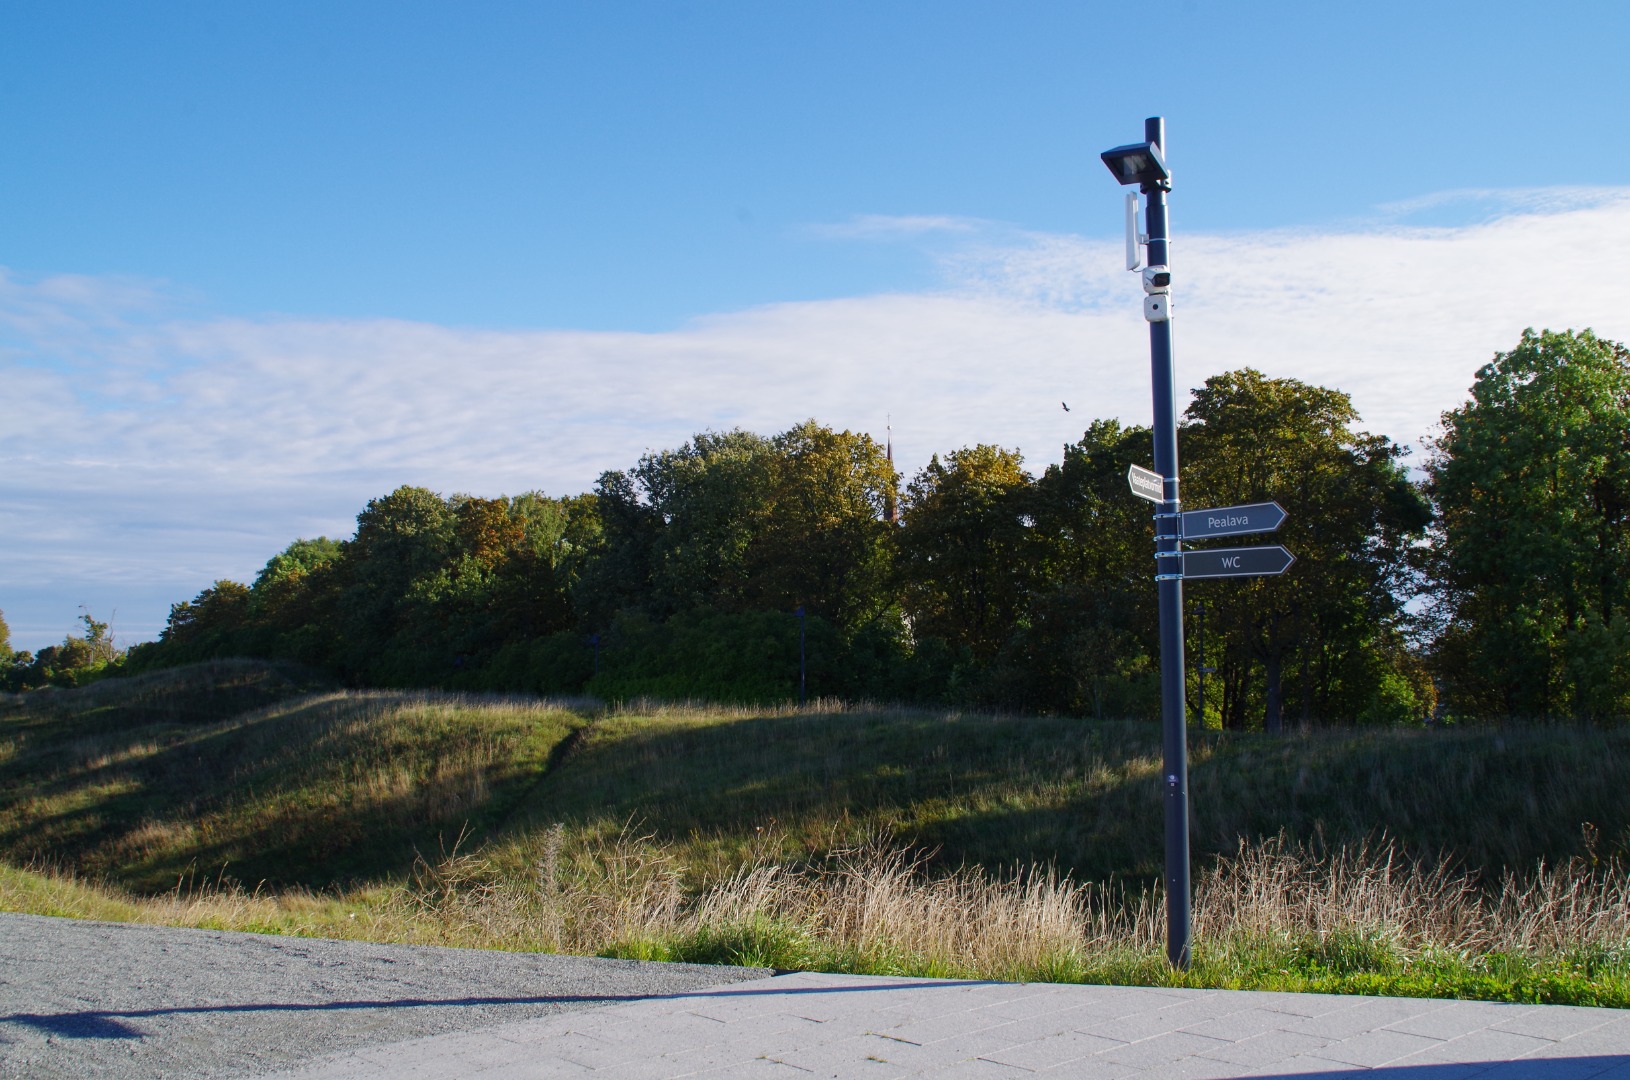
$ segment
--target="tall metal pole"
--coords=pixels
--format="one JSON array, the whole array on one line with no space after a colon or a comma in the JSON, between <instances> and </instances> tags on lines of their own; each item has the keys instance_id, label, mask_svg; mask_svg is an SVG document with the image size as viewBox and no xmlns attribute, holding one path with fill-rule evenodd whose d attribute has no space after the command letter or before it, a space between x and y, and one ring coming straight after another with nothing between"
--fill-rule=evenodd
<instances>
[{"instance_id":1,"label":"tall metal pole","mask_svg":"<svg viewBox=\"0 0 1630 1080\"><path fill-rule=\"evenodd\" d=\"M1168 928L1167 956L1176 968L1187 969L1191 959L1191 897L1187 778L1185 673L1177 444L1172 338L1168 308L1167 317L1150 321L1151 367L1153 395L1154 466L1164 481L1164 498L1156 515L1156 558L1161 658L1165 856ZM1166 191L1160 183L1144 186L1149 266L1170 265ZM1145 139L1165 154L1164 120L1157 117L1145 121Z\"/></svg>"},{"instance_id":2,"label":"tall metal pole","mask_svg":"<svg viewBox=\"0 0 1630 1080\"><path fill-rule=\"evenodd\" d=\"M799 704L801 708L806 702L806 614L804 606L800 605L795 612L799 620L799 645L800 649L799 660Z\"/></svg>"}]
</instances>

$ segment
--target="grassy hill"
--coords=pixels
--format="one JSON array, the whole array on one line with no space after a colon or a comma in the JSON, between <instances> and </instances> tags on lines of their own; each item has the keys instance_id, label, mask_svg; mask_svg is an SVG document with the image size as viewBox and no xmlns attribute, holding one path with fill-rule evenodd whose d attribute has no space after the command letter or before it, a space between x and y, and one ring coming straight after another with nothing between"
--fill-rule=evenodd
<instances>
[{"instance_id":1,"label":"grassy hill","mask_svg":"<svg viewBox=\"0 0 1630 1080\"><path fill-rule=\"evenodd\" d=\"M1158 979L1160 820L1158 731L1149 724L826 705L780 710L627 705L344 690L296 668L238 660L0 700L0 903L18 908L386 938L886 970ZM1194 978L1237 983L1249 969L1328 989L1328 979L1380 978L1396 992L1433 992L1453 947L1506 960L1526 949L1595 986L1628 986L1622 898L1608 873L1630 839L1630 730L1569 727L1320 730L1286 737L1194 732L1190 753L1202 953ZM1581 914L1573 930L1531 915L1568 893ZM1034 926L993 960L997 926ZM891 928L870 926L882 897L897 905ZM1429 927L1410 909L1435 905L1449 914ZM1500 993L1540 975L1522 965ZM1565 873L1534 876L1541 859Z\"/></svg>"}]
</instances>

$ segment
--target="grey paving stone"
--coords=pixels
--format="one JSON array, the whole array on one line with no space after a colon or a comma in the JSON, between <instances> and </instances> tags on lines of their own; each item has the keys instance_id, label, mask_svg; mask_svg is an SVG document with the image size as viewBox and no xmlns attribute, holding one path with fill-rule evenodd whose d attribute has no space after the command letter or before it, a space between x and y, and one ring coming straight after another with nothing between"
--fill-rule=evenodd
<instances>
[{"instance_id":1,"label":"grey paving stone","mask_svg":"<svg viewBox=\"0 0 1630 1080\"><path fill-rule=\"evenodd\" d=\"M982 1059L961 1062L935 1069L930 1075L955 1080L1014 1080L1032 1075L1031 1071Z\"/></svg>"},{"instance_id":2,"label":"grey paving stone","mask_svg":"<svg viewBox=\"0 0 1630 1080\"><path fill-rule=\"evenodd\" d=\"M1516 1021L1537 1006L1481 1002L1453 1001L1438 1009L1393 1021L1383 1025L1386 1029L1443 1039L1451 1039L1505 1021Z\"/></svg>"},{"instance_id":3,"label":"grey paving stone","mask_svg":"<svg viewBox=\"0 0 1630 1080\"><path fill-rule=\"evenodd\" d=\"M1440 1040L1389 1030L1373 1030L1331 1043L1317 1052L1319 1057L1372 1068L1388 1064L1442 1044Z\"/></svg>"},{"instance_id":4,"label":"grey paving stone","mask_svg":"<svg viewBox=\"0 0 1630 1080\"><path fill-rule=\"evenodd\" d=\"M1291 1022L1285 1013L1251 1008L1243 1008L1214 1018L1185 1026L1180 1029L1187 1032L1232 1041L1241 1041L1264 1033L1282 1031Z\"/></svg>"},{"instance_id":5,"label":"grey paving stone","mask_svg":"<svg viewBox=\"0 0 1630 1080\"><path fill-rule=\"evenodd\" d=\"M693 1080L755 1080L791 1080L798 1077L807 1077L808 1073L782 1063L765 1059L755 1059L750 1061L691 1074Z\"/></svg>"},{"instance_id":6,"label":"grey paving stone","mask_svg":"<svg viewBox=\"0 0 1630 1080\"><path fill-rule=\"evenodd\" d=\"M1144 1077L1156 1077L1160 1080L1233 1080L1247 1074L1241 1066L1212 1058L1186 1058L1143 1074Z\"/></svg>"},{"instance_id":7,"label":"grey paving stone","mask_svg":"<svg viewBox=\"0 0 1630 1080\"><path fill-rule=\"evenodd\" d=\"M1013 1022L986 1014L959 1012L940 1016L932 1016L883 1029L890 1036L925 1045L971 1032L1001 1027Z\"/></svg>"},{"instance_id":8,"label":"grey paving stone","mask_svg":"<svg viewBox=\"0 0 1630 1080\"><path fill-rule=\"evenodd\" d=\"M1186 1057L1203 1055L1226 1044L1219 1040L1178 1032L1169 1032L1101 1052L1098 1057L1119 1063L1148 1068L1164 1065Z\"/></svg>"},{"instance_id":9,"label":"grey paving stone","mask_svg":"<svg viewBox=\"0 0 1630 1080\"><path fill-rule=\"evenodd\" d=\"M1354 1080L1356 1073L1353 1064L1304 1055L1282 1061L1254 1067L1240 1075L1253 1078L1279 1076L1294 1077L1303 1080Z\"/></svg>"},{"instance_id":10,"label":"grey paving stone","mask_svg":"<svg viewBox=\"0 0 1630 1080\"><path fill-rule=\"evenodd\" d=\"M1420 999L1363 998L1352 1007L1296 1021L1285 1026L1285 1030L1342 1039L1419 1017L1439 1010L1450 1003Z\"/></svg>"},{"instance_id":11,"label":"grey paving stone","mask_svg":"<svg viewBox=\"0 0 1630 1080\"><path fill-rule=\"evenodd\" d=\"M571 1062L587 1069L601 1069L639 1060L642 1055L638 1049L625 1045L620 1045L573 1032L551 1036L534 1044L539 1050L551 1057ZM501 1036L500 1032L494 1032L494 1036Z\"/></svg>"},{"instance_id":12,"label":"grey paving stone","mask_svg":"<svg viewBox=\"0 0 1630 1080\"><path fill-rule=\"evenodd\" d=\"M828 1070L856 1068L867 1072L872 1064L892 1065L905 1069L904 1056L908 1044L887 1040L873 1034L856 1034L831 1042L776 1054L777 1058L785 1063L819 1073Z\"/></svg>"},{"instance_id":13,"label":"grey paving stone","mask_svg":"<svg viewBox=\"0 0 1630 1080\"><path fill-rule=\"evenodd\" d=\"M1311 1035L1275 1030L1236 1042L1227 1043L1214 1050L1205 1051L1204 1056L1240 1066L1252 1066L1265 1065L1298 1055L1315 1053L1330 1044L1331 1040Z\"/></svg>"},{"instance_id":14,"label":"grey paving stone","mask_svg":"<svg viewBox=\"0 0 1630 1080\"><path fill-rule=\"evenodd\" d=\"M1515 1007L1510 1016L1499 1019L1489 1026L1500 1030L1554 1040L1563 1039L1610 1024L1618 1023L1630 1028L1630 1020L1609 1010L1567 1006L1529 1006L1518 1011Z\"/></svg>"},{"instance_id":15,"label":"grey paving stone","mask_svg":"<svg viewBox=\"0 0 1630 1080\"><path fill-rule=\"evenodd\" d=\"M658 1058L647 1058L591 1072L590 1076L612 1080L673 1080L678 1075L672 1063ZM449 1076L443 1080L463 1080L463 1077Z\"/></svg>"},{"instance_id":16,"label":"grey paving stone","mask_svg":"<svg viewBox=\"0 0 1630 1080\"><path fill-rule=\"evenodd\" d=\"M750 1037L736 1041L724 1041L705 1044L676 1047L660 1054L660 1059L673 1064L677 1075L707 1069L714 1069L753 1060L761 1056L763 1052L762 1046Z\"/></svg>"},{"instance_id":17,"label":"grey paving stone","mask_svg":"<svg viewBox=\"0 0 1630 1080\"><path fill-rule=\"evenodd\" d=\"M1599 1026L1585 1030L1532 1052L1527 1057L1537 1058L1592 1056L1630 1055L1630 1018L1616 1017ZM1612 1017L1614 1011L1601 1010Z\"/></svg>"},{"instance_id":18,"label":"grey paving stone","mask_svg":"<svg viewBox=\"0 0 1630 1080\"><path fill-rule=\"evenodd\" d=\"M1056 1014L1019 1020L1008 1020L996 1025L980 1029L981 1034L1006 1045L1038 1040L1073 1032L1073 1026L1061 1021Z\"/></svg>"},{"instance_id":19,"label":"grey paving stone","mask_svg":"<svg viewBox=\"0 0 1630 1080\"><path fill-rule=\"evenodd\" d=\"M1013 1040L1006 1038L999 1028L951 1037L926 1044L898 1043L895 1050L887 1054L890 1059L909 1064L931 1062L953 1062L977 1058L1005 1049L1013 1044Z\"/></svg>"},{"instance_id":20,"label":"grey paving stone","mask_svg":"<svg viewBox=\"0 0 1630 1080\"><path fill-rule=\"evenodd\" d=\"M517 1062L486 1069L468 1075L479 1080L591 1080L596 1074L580 1065L555 1059L540 1058L532 1061Z\"/></svg>"},{"instance_id":21,"label":"grey paving stone","mask_svg":"<svg viewBox=\"0 0 1630 1080\"><path fill-rule=\"evenodd\" d=\"M1358 997L1322 994L1264 991L1240 992L1250 994L1253 1008L1305 1017L1321 1016L1343 1011L1363 1003L1369 999Z\"/></svg>"},{"instance_id":22,"label":"grey paving stone","mask_svg":"<svg viewBox=\"0 0 1630 1080\"><path fill-rule=\"evenodd\" d=\"M403 1077L500 1080L529 1076L605 1076L625 1080L716 1080L723 1077L912 1077L1049 1075L1091 1080L1212 1080L1265 1076L1351 1078L1364 1069L1385 1066L1379 1080L1459 1080L1472 1077L1565 1080L1630 1067L1630 1015L1613 1011L1417 1000L1028 984L1000 985L803 974L662 998L653 998L374 1050L320 1074L322 1080L396 1080ZM751 993L725 997L745 986Z\"/></svg>"},{"instance_id":23,"label":"grey paving stone","mask_svg":"<svg viewBox=\"0 0 1630 1080\"><path fill-rule=\"evenodd\" d=\"M1035 1075L1051 1078L1068 1078L1072 1080L1125 1080L1136 1077L1146 1077L1150 1075L1141 1069L1096 1058L1088 1058L1060 1064L1036 1071Z\"/></svg>"},{"instance_id":24,"label":"grey paving stone","mask_svg":"<svg viewBox=\"0 0 1630 1080\"><path fill-rule=\"evenodd\" d=\"M1501 1062L1521 1057L1553 1045L1553 1041L1499 1030L1486 1029L1467 1033L1403 1059L1402 1063L1457 1062L1478 1063Z\"/></svg>"},{"instance_id":25,"label":"grey paving stone","mask_svg":"<svg viewBox=\"0 0 1630 1080\"><path fill-rule=\"evenodd\" d=\"M1228 1013L1232 1009L1242 1009L1249 1007L1241 1003L1194 1000L1147 1010L1116 1018L1078 1026L1077 1031L1132 1042L1202 1023Z\"/></svg>"},{"instance_id":26,"label":"grey paving stone","mask_svg":"<svg viewBox=\"0 0 1630 1080\"><path fill-rule=\"evenodd\" d=\"M1035 1070L1092 1056L1125 1044L1100 1037L1074 1032L1030 1039L984 1055L988 1058L1002 1063Z\"/></svg>"}]
</instances>

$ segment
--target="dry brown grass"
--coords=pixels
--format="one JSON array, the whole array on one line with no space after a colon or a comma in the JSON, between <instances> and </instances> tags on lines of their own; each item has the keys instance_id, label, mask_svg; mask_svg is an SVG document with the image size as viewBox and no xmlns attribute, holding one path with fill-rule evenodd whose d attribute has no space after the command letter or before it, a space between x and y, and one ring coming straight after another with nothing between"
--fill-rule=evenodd
<instances>
[{"instance_id":1,"label":"dry brown grass","mask_svg":"<svg viewBox=\"0 0 1630 1080\"><path fill-rule=\"evenodd\" d=\"M480 852L462 850L462 840L416 864L410 883L331 893L247 890L226 880L180 883L167 895L140 899L54 871L0 871L0 907L37 913L381 941L882 973L1070 981L1154 982L1458 995L1630 1005L1630 886L1621 867L1581 860L1506 877L1486 887L1453 868L1403 861L1389 845L1347 849L1322 858L1281 839L1250 845L1201 871L1195 894L1196 968L1181 976L1163 964L1164 908L1160 891L1073 881L1042 867L996 876L975 868L935 872L921 855L876 842L836 852L822 861L794 867L762 858L698 889L689 889L675 848L630 828L612 838L575 840L558 828L542 835L528 875L506 874Z\"/></svg>"}]
</instances>

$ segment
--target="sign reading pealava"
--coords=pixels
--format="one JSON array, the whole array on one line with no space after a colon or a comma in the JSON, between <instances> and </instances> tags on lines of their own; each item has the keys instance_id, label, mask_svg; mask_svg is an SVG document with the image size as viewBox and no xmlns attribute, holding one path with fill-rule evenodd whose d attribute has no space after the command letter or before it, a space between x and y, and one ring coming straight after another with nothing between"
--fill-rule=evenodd
<instances>
[{"instance_id":1,"label":"sign reading pealava","mask_svg":"<svg viewBox=\"0 0 1630 1080\"><path fill-rule=\"evenodd\" d=\"M1286 511L1275 501L1221 508L1187 511L1181 514L1181 535L1184 540L1199 539L1275 531L1287 517Z\"/></svg>"}]
</instances>

